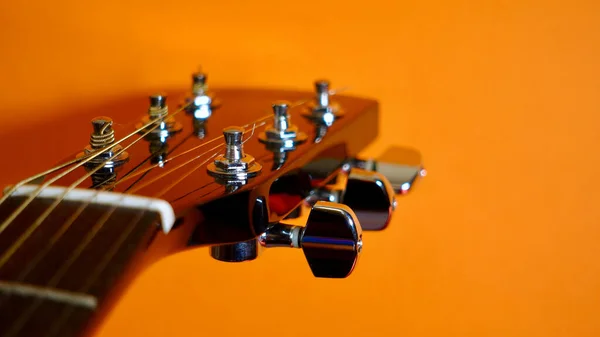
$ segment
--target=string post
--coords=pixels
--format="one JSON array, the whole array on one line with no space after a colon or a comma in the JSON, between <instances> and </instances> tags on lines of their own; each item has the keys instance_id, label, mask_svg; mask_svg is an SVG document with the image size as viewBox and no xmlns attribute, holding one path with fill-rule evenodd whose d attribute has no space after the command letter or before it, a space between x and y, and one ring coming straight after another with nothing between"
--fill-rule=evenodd
<instances>
[{"instance_id":1,"label":"string post","mask_svg":"<svg viewBox=\"0 0 600 337\"><path fill-rule=\"evenodd\" d=\"M172 117L169 114L167 102L167 95L164 93L156 93L149 96L149 105L147 113L136 125L136 129L138 129L140 134L145 133L150 129L152 129L146 137L146 139L152 141L159 140L164 143L169 136L182 130L183 126ZM147 124L146 128L142 127Z\"/></svg>"},{"instance_id":2,"label":"string post","mask_svg":"<svg viewBox=\"0 0 600 337\"><path fill-rule=\"evenodd\" d=\"M207 74L199 71L192 74L192 96L186 100L190 104L187 108L187 112L193 115L194 119L203 121L209 118L212 114L212 110L218 107L218 102L212 93L209 93L207 83Z\"/></svg>"},{"instance_id":3,"label":"string post","mask_svg":"<svg viewBox=\"0 0 600 337\"><path fill-rule=\"evenodd\" d=\"M275 153L279 163L280 162L285 161L285 155L281 154L294 150L298 144L303 143L307 138L306 134L300 131L297 126L292 124L289 112L290 103L286 101L276 101L272 103L273 117L273 123L266 126L265 131L260 133L258 137L260 142L266 145L268 150Z\"/></svg>"},{"instance_id":4,"label":"string post","mask_svg":"<svg viewBox=\"0 0 600 337\"><path fill-rule=\"evenodd\" d=\"M329 107L329 92L330 82L327 80L318 80L314 82L316 94L316 99L318 107L325 108Z\"/></svg>"},{"instance_id":5,"label":"string post","mask_svg":"<svg viewBox=\"0 0 600 337\"><path fill-rule=\"evenodd\" d=\"M105 116L99 116L91 120L92 128L92 132L90 135L89 145L81 152L77 156L78 159L97 151L101 152L99 155L85 163L85 168L92 168L103 164L103 169L110 171L114 168L120 166L129 160L129 154L125 151L115 156L115 154L120 152L123 148L119 145L115 145L115 132L112 126L114 121L110 118ZM103 171L104 175L108 173Z\"/></svg>"},{"instance_id":6,"label":"string post","mask_svg":"<svg viewBox=\"0 0 600 337\"><path fill-rule=\"evenodd\" d=\"M203 95L206 93L207 89L206 80L207 82L207 77L206 73L202 72L196 72L192 74L192 93L197 96Z\"/></svg>"},{"instance_id":7,"label":"string post","mask_svg":"<svg viewBox=\"0 0 600 337\"><path fill-rule=\"evenodd\" d=\"M168 113L167 99L167 95L162 93L152 94L149 98L150 104L148 111L148 115L153 119L164 118Z\"/></svg>"},{"instance_id":8,"label":"string post","mask_svg":"<svg viewBox=\"0 0 600 337\"><path fill-rule=\"evenodd\" d=\"M95 150L100 149L106 146L113 144L115 141L114 131L112 127L113 123L112 119L104 116L100 116L95 118L91 120L93 131L90 137L90 145L91 149Z\"/></svg>"},{"instance_id":9,"label":"string post","mask_svg":"<svg viewBox=\"0 0 600 337\"><path fill-rule=\"evenodd\" d=\"M338 103L331 100L332 93L330 80L321 79L314 82L315 93L316 95L314 101L309 103L307 111L303 112L304 117L311 119L314 123L322 125L331 126L335 120L343 116L343 112Z\"/></svg>"},{"instance_id":10,"label":"string post","mask_svg":"<svg viewBox=\"0 0 600 337\"><path fill-rule=\"evenodd\" d=\"M244 181L251 177L258 175L263 167L256 162L254 157L248 154L244 153L243 144L243 139L244 129L236 126L231 126L223 129L223 135L225 143L225 149L224 153L216 157L213 163L209 164L207 168L209 174L226 183L234 181Z\"/></svg>"}]
</instances>

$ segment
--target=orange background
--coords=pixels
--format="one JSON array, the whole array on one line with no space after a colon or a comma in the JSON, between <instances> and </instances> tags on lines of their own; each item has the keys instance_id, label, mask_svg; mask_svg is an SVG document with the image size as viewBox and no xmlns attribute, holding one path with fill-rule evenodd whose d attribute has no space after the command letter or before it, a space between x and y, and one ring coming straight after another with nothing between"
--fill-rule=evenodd
<instances>
[{"instance_id":1,"label":"orange background","mask_svg":"<svg viewBox=\"0 0 600 337\"><path fill-rule=\"evenodd\" d=\"M210 259L205 248L173 256L151 267L138 279L98 335L103 336L448 336L600 336L600 209L597 204L600 133L600 1L550 1L304 1L297 3L286 1L37 1L3 1L0 5L0 57L3 133L89 104L131 93L144 95L158 88L187 87L190 72L202 63L212 86L238 85L301 88L310 90L313 79L326 76L337 86L350 86L352 93L379 98L382 107L381 136L365 153L377 155L389 144L414 146L422 151L430 174L413 194L401 199L395 220L386 232L365 234L365 250L355 274L345 280L314 280L300 252L283 249L269 252L253 263L223 264Z\"/></svg>"}]
</instances>

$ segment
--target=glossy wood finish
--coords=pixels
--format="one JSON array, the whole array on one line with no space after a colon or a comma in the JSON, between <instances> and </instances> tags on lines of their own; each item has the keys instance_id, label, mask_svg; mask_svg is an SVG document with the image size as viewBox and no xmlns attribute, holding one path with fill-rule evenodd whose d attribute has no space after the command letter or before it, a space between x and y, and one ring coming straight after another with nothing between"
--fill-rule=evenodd
<instances>
[{"instance_id":1,"label":"glossy wood finish","mask_svg":"<svg viewBox=\"0 0 600 337\"><path fill-rule=\"evenodd\" d=\"M143 248L137 256L130 255L123 265L136 261L127 273L115 277L110 295L86 326L92 329L102 318L136 271L164 256L185 248L190 244L212 245L247 240L259 235L269 223L276 222L288 215L302 200L310 189L332 176L345 160L354 156L377 136L378 105L372 100L342 96L333 97L344 109L344 116L336 121L326 130L301 115L307 112L303 105L290 110L292 122L309 136L309 140L288 154L285 163L274 163L273 155L255 136L265 127L257 127L252 138L246 135L245 152L255 157L263 167L262 173L234 192L216 181L206 173L206 165L201 165L215 150L198 159L194 158L211 148L223 142L221 130L230 125L247 125L248 131L255 120L272 115L270 102L283 99L293 102L312 99L310 92L228 89L214 91L222 103L205 125L204 137L200 139L192 117L184 112L178 113L175 118L184 127L182 131L168 139L166 158L182 155L160 167L155 167L146 173L115 186L115 191L163 198L172 203L178 218L177 226L167 235L154 229L151 233L140 231L140 239L133 246ZM35 130L27 140L43 141L47 136L47 130L74 130L61 134L61 141L72 145L73 156L85 146L91 128L89 121L99 113L82 113L68 120L57 120ZM106 109L102 112L115 120L118 139L132 131L137 121L143 117L147 108L147 97L127 101L116 108ZM151 147L147 140L142 139L129 148L130 161L119 170L117 179L151 167L156 154L149 151ZM87 172L81 167L56 183L66 187ZM184 98L184 94L178 98L169 97L170 111L175 111ZM285 185L290 178L297 183L294 191L290 189L287 198ZM89 178L82 187L94 185ZM140 246L149 237L151 242ZM308 185L302 183L304 178L308 179ZM49 167L40 165L39 171ZM201 144L207 145L192 151ZM131 143L127 141L122 145L126 146ZM286 199L287 206L281 204Z\"/></svg>"},{"instance_id":2,"label":"glossy wood finish","mask_svg":"<svg viewBox=\"0 0 600 337\"><path fill-rule=\"evenodd\" d=\"M80 202L66 201L59 204L55 210L12 255L8 261L0 267L0 280L22 285L42 287L89 296L96 299L97 305L93 308L80 306L64 300L54 300L34 294L26 295L10 292L3 288L0 292L0 336L75 336L97 308L103 305L108 294L113 291L117 283L135 267L131 265L140 252L144 252L159 228L155 225L159 214L140 210L89 204L73 222L66 221L80 206ZM15 243L10 240L21 235L29 228L29 224L52 203L52 199L36 199L0 236L0 255L4 254ZM0 214L7 215L24 201L25 197L13 197L0 206Z\"/></svg>"}]
</instances>

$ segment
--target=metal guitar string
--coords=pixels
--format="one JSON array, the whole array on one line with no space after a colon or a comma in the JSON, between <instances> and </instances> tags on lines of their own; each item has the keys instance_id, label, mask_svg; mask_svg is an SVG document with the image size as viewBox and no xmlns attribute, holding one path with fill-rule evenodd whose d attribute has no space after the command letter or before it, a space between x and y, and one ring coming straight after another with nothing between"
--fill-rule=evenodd
<instances>
[{"instance_id":1,"label":"metal guitar string","mask_svg":"<svg viewBox=\"0 0 600 337\"><path fill-rule=\"evenodd\" d=\"M46 210L11 246L0 258L0 268L7 262L14 253L23 243L41 224L58 205L64 198L66 194L98 170L104 166L101 164L95 169L89 172L66 189ZM130 192L130 194L162 178L180 168L203 156L205 154L222 146L222 143L221 145L214 147L206 152L199 155L157 177L141 186L139 186ZM109 161L132 146L147 134L147 132L139 138L116 153L105 161ZM254 134L257 122L272 117L270 116L264 116L253 122L252 134L246 141L250 139ZM220 138L215 138L193 149L196 149L219 139ZM91 198L85 205L87 206L91 200ZM178 112L185 108L185 105L183 108L175 112ZM261 126L265 124L264 122L257 126ZM78 210L80 214L84 209ZM244 126L248 126L252 123L249 123ZM247 129L244 133L250 132ZM217 155L215 153L211 158ZM152 132L151 128L148 132ZM129 175L132 177L136 175Z\"/></svg>"},{"instance_id":2,"label":"metal guitar string","mask_svg":"<svg viewBox=\"0 0 600 337\"><path fill-rule=\"evenodd\" d=\"M118 250L141 217L141 214L137 221L128 228L111 247L109 251L108 258L106 256L99 265L88 278L84 286L79 290L84 293L93 283L97 277L110 261L111 258ZM194 167L160 192L155 195L155 197L159 198L190 175L192 174L205 165L213 158L219 154L219 152L215 152L215 153ZM73 308L71 307L67 307L63 311L60 317L55 321L50 330L49 337L51 337L55 335L63 324L66 319L71 315ZM253 137L256 127L266 124L264 122L259 125L254 121L250 137L248 137L246 141ZM154 181L159 179L179 168L180 166L156 178ZM128 194L131 194L147 185L142 185L128 192ZM193 159L194 160L203 155L219 147L216 146ZM76 255L74 259L81 254L82 248ZM110 212L112 214L116 208L114 205ZM185 162L184 165L190 162ZM247 129L244 133L248 132Z\"/></svg>"},{"instance_id":3,"label":"metal guitar string","mask_svg":"<svg viewBox=\"0 0 600 337\"><path fill-rule=\"evenodd\" d=\"M113 187L121 183L129 180L136 177L164 164L180 157L194 151L207 145L222 139L221 137L216 137L214 138L194 147L187 150L172 157L168 158L164 160L160 163L154 164L144 169L131 174L118 180L112 185ZM241 127L246 128L253 125L253 129L260 126L264 125L264 123L257 125L258 122L268 118L268 117L272 117L271 115L260 118L254 124L249 123ZM245 130L244 133L245 134L251 131ZM224 146L224 144L220 144L218 147ZM197 160L197 157L193 158Z\"/></svg>"},{"instance_id":4,"label":"metal guitar string","mask_svg":"<svg viewBox=\"0 0 600 337\"><path fill-rule=\"evenodd\" d=\"M194 157L162 174L147 181L142 184L137 186L129 191L127 193L132 194L149 185L161 179L179 169L184 167L208 153L218 149L224 147L224 144L220 144L203 153ZM264 125L264 122L258 125L254 124L251 135L246 141L250 139L253 135L254 131L253 130L257 127ZM149 169L144 169L146 170L136 173L136 175L142 174ZM246 134L252 130L247 130L242 133ZM218 153L217 153L209 158L214 158ZM116 182L115 185L123 181L123 180Z\"/></svg>"},{"instance_id":5,"label":"metal guitar string","mask_svg":"<svg viewBox=\"0 0 600 337\"><path fill-rule=\"evenodd\" d=\"M127 145L110 157L104 162L85 174L68 187L65 190L62 194L58 196L55 200L36 220L33 224L28 227L26 231L22 234L0 258L0 266L1 268L18 248L41 224L58 205L63 200L65 196L77 186L103 167L106 162L115 158L132 146L153 130L151 128L139 138ZM46 183L42 185L33 192L28 199L22 203L0 227L0 233L36 198L41 192L41 191L52 183L73 170L78 167L76 167L50 180Z\"/></svg>"},{"instance_id":6,"label":"metal guitar string","mask_svg":"<svg viewBox=\"0 0 600 337\"><path fill-rule=\"evenodd\" d=\"M68 269L76 260L83 251L117 208L118 207L114 206L107 211L91 229L69 258L54 275L46 287L54 287L62 278ZM114 244L110 248L109 258L105 257L96 270L91 275L98 275L110 260L110 257L115 254L138 222L144 212L140 212L139 216L127 229ZM27 321L29 317L42 302L39 298L34 304L28 307L27 311L14 322L7 336L9 337L20 330ZM90 203L93 197L92 197L79 207L77 211L72 215L55 236L50 240L53 245L66 230ZM165 193L179 182L207 163L219 153L215 152L214 154L188 172L174 184L163 190L157 197ZM58 328L62 325L62 321L70 315L72 308L66 308L70 310L64 310L59 320L54 323L51 333L55 333L54 329ZM89 277L84 287L84 292L94 282L96 277ZM25 273L20 274L20 278L24 278L33 267L28 265ZM36 265L40 261L43 255L39 255L34 258ZM205 152L194 158L196 159L219 147L219 146ZM47 245L43 251L44 256L51 246ZM251 133L253 134L257 124L255 122ZM173 172L174 168L165 174ZM133 190L126 194L133 194Z\"/></svg>"},{"instance_id":7,"label":"metal guitar string","mask_svg":"<svg viewBox=\"0 0 600 337\"><path fill-rule=\"evenodd\" d=\"M81 161L73 167L42 184L14 211L10 215L0 226L0 233L2 233L15 218L40 194L42 190L49 186L53 183L95 158L104 152L110 150L110 149L143 130L148 126L155 125L151 127L138 138L125 147L118 151L112 156L106 159L105 161L89 172L81 179L77 181L77 185L99 170L104 167L105 163L117 157L130 147L142 139L159 126L158 121L173 116L182 111L191 103L188 103L170 115L155 119L136 130L110 146L99 150L98 152ZM4 199L0 199L0 203L8 198L17 189L14 187L5 195ZM74 188L74 186L67 189L63 195L59 196L58 200L62 200L67 193ZM22 183L17 184L19 187L31 181L31 179L27 179ZM3 263L0 259L0 268Z\"/></svg>"},{"instance_id":8,"label":"metal guitar string","mask_svg":"<svg viewBox=\"0 0 600 337\"><path fill-rule=\"evenodd\" d=\"M216 137L214 138L174 156L164 160L160 163L154 164L144 169L131 174L118 180L114 184L110 185L113 187L121 183L129 180L147 172L166 163L171 161L207 145L221 139L221 137ZM262 117L251 123L240 126L245 129L252 125L252 132L249 138L245 139L243 143L247 142L251 138L253 137L256 127L264 126L267 123L263 121L273 117L271 113ZM302 100L296 102L292 104L290 108L294 108L302 105L307 103L310 100ZM196 157L189 161L196 160L202 154ZM245 130L243 134L249 133L249 130ZM224 146L224 144L220 144L219 147ZM180 168L178 166L172 170ZM257 123L262 122L259 124Z\"/></svg>"},{"instance_id":9,"label":"metal guitar string","mask_svg":"<svg viewBox=\"0 0 600 337\"><path fill-rule=\"evenodd\" d=\"M74 262L94 236L102 227L116 208L115 206L111 211L106 212L92 228L83 243L78 246L77 253L71 256L67 263L63 265L57 274L52 277L50 284L58 282L64 273L73 262ZM50 246L55 243L66 230L82 212L85 207L90 204L91 198L88 202L80 207L63 226L59 231L59 235L54 237ZM31 314L39 305L40 304L29 307L29 309L25 314L21 316L18 322L13 323L11 330L9 331L9 335L20 330L23 323L27 321L28 318ZM205 164L213 157L217 155L217 152L215 154L200 164L190 171L182 178L174 184L171 185L160 193L159 195L163 194L178 183L195 171L200 167ZM100 168L104 166L101 164L93 171L89 173L83 178L79 180L70 186L69 187L66 192L61 195L58 200L62 200L67 193ZM116 251L141 217L141 213L140 216L123 236L123 240L118 240L121 242L117 245L113 245L111 249ZM41 188L45 188L52 183L73 170L73 169L59 177L50 181L36 191L38 193L33 197L39 195ZM62 315L60 320L52 325L59 328L62 324L63 318L70 316L69 312ZM130 147L158 126L157 124L155 127L151 129L146 133L123 149L123 151ZM79 167L101 153L100 150L98 153L89 157L77 167ZM103 269L110 259L109 257L103 264L102 262L100 271L95 271L93 275L98 274ZM132 136L139 130L118 141L117 144ZM251 137L246 140L247 141L251 138L254 133L256 127L256 123L255 121L252 131ZM30 178L30 179L23 181L20 186L21 186L36 178ZM31 269L31 266L25 270L25 273L20 274L24 277ZM86 284L86 288L92 283L94 279L90 278ZM46 173L51 173L61 168L53 168ZM172 116L186 108L185 107L170 115ZM121 153L117 153L112 157L105 160L108 161ZM6 195L9 195L15 191L18 187L13 189ZM155 120L147 124L151 125L157 121ZM39 262L41 257L36 259L35 263ZM43 221L50 212L48 212L42 220ZM66 163L64 167L73 163ZM265 119L271 116L267 116L260 119ZM45 256L47 249L46 249L43 252ZM173 171L171 169L167 174ZM298 105L305 104L303 103L299 103ZM53 205L52 209L57 206ZM166 116L163 118L167 118L170 116ZM144 126L140 130L144 130ZM202 154L204 154L211 151L208 151ZM201 156L202 155L196 157L196 159ZM115 254L112 252L111 256ZM37 175L42 176L43 174ZM266 124L264 123L260 125Z\"/></svg>"}]
</instances>

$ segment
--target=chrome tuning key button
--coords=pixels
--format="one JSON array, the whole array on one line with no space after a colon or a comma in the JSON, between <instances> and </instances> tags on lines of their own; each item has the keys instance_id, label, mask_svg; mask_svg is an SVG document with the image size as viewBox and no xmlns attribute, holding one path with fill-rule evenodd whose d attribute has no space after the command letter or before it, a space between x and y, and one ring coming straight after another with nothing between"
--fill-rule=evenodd
<instances>
[{"instance_id":1,"label":"chrome tuning key button","mask_svg":"<svg viewBox=\"0 0 600 337\"><path fill-rule=\"evenodd\" d=\"M147 135L147 138L152 139L165 139L171 135L182 130L182 125L173 118L168 116L167 95L159 93L149 96L149 106L147 114L136 125L136 129L140 129L140 133L144 134L151 130ZM149 125L145 128L143 128L144 125Z\"/></svg>"},{"instance_id":2,"label":"chrome tuning key button","mask_svg":"<svg viewBox=\"0 0 600 337\"><path fill-rule=\"evenodd\" d=\"M418 179L426 175L426 171L423 165L422 158L420 152L414 149L402 147L390 147L378 159L354 159L351 164L356 167L377 172L386 177L390 182L393 189L396 194L406 194L411 190Z\"/></svg>"},{"instance_id":3,"label":"chrome tuning key button","mask_svg":"<svg viewBox=\"0 0 600 337\"><path fill-rule=\"evenodd\" d=\"M231 126L224 129L223 133L225 141L225 150L224 154L218 156L214 161L208 165L207 170L209 174L217 179L217 181L227 184L245 184L248 178L254 177L260 173L262 166L254 160L256 159L249 154L245 154L243 150L243 137L244 129L240 127Z\"/></svg>"},{"instance_id":4,"label":"chrome tuning key button","mask_svg":"<svg viewBox=\"0 0 600 337\"><path fill-rule=\"evenodd\" d=\"M258 137L260 142L266 145L266 148L270 151L274 153L274 169L279 167L286 161L286 153L295 150L297 145L304 143L307 139L307 135L299 130L296 126L291 123L291 118L288 112L289 103L285 101L278 101L272 104L272 107L274 115L273 124L267 125L265 131L260 133Z\"/></svg>"},{"instance_id":5,"label":"chrome tuning key button","mask_svg":"<svg viewBox=\"0 0 600 337\"><path fill-rule=\"evenodd\" d=\"M301 248L315 277L326 278L344 278L350 275L356 264L362 249L362 231L360 223L354 213L349 207L342 204L320 201L313 206L308 217L305 227L282 224L275 225L259 236L258 242L263 247L282 247Z\"/></svg>"}]
</instances>

